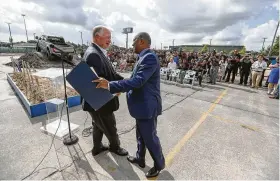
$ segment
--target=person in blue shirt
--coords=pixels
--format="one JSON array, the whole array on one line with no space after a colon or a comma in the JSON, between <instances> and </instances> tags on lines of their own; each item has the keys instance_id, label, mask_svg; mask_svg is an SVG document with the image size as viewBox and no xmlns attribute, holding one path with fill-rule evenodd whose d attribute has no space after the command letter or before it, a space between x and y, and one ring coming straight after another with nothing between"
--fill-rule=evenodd
<instances>
[{"instance_id":1,"label":"person in blue shirt","mask_svg":"<svg viewBox=\"0 0 280 181\"><path fill-rule=\"evenodd\" d=\"M179 65L179 58L176 52L175 52L173 56L173 60L177 65L178 67Z\"/></svg>"}]
</instances>

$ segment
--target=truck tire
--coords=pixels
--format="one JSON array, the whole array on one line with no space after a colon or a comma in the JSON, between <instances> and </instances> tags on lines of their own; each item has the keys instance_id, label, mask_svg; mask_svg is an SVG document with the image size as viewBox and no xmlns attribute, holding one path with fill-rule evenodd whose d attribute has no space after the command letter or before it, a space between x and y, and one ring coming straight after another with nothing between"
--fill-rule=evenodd
<instances>
[{"instance_id":1,"label":"truck tire","mask_svg":"<svg viewBox=\"0 0 280 181\"><path fill-rule=\"evenodd\" d=\"M47 56L48 60L53 61L54 60L54 56L50 53L49 49L47 49Z\"/></svg>"},{"instance_id":2,"label":"truck tire","mask_svg":"<svg viewBox=\"0 0 280 181\"><path fill-rule=\"evenodd\" d=\"M41 52L41 50L39 46L38 47L38 43L36 46L36 50L37 52Z\"/></svg>"}]
</instances>

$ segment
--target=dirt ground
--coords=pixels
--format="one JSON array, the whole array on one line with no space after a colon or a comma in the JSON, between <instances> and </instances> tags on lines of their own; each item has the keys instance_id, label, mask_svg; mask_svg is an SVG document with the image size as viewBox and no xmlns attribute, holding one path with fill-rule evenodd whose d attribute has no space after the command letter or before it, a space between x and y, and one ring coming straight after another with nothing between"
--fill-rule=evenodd
<instances>
[{"instance_id":1,"label":"dirt ground","mask_svg":"<svg viewBox=\"0 0 280 181\"><path fill-rule=\"evenodd\" d=\"M61 85L55 85L49 78L45 78L37 76L31 75L25 72L17 72L12 75L12 79L23 93L31 104L37 104L53 98L65 99L64 98L64 87ZM68 96L74 96L79 94L74 90L74 89L67 87L66 90Z\"/></svg>"}]
</instances>

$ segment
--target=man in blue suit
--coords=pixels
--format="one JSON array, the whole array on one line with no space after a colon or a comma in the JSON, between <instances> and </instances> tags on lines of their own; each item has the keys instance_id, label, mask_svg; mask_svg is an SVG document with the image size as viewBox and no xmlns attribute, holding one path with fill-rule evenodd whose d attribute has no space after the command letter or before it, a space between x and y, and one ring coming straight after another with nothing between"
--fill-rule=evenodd
<instances>
[{"instance_id":1,"label":"man in blue suit","mask_svg":"<svg viewBox=\"0 0 280 181\"><path fill-rule=\"evenodd\" d=\"M113 81L108 82L105 78L101 78L92 82L98 82L97 88L109 89L112 94L122 92L127 92L127 102L129 111L132 117L136 118L136 124L137 150L136 157L128 156L128 161L137 164L144 169L145 165L145 158L146 148L148 149L154 161L154 167L149 170L146 174L146 178L156 177L165 166L165 162L159 138L158 138L156 129L157 125L157 118L162 112L162 102L160 92L160 63L156 54L150 50L151 40L149 34L145 32L141 32L135 36L133 42L134 52L139 54L137 61L130 79L125 80Z\"/></svg>"}]
</instances>

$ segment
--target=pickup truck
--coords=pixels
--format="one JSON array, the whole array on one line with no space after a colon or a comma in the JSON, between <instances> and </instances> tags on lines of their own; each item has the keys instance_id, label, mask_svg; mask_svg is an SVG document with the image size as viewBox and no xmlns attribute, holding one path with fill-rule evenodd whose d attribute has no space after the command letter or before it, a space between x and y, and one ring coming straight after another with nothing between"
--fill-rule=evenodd
<instances>
[{"instance_id":1,"label":"pickup truck","mask_svg":"<svg viewBox=\"0 0 280 181\"><path fill-rule=\"evenodd\" d=\"M54 48L50 48L52 47L49 45L53 45L56 47L60 49L68 55L67 57L68 61L72 61L75 50L73 46L71 45L66 44L64 38L62 37L54 36L42 35L39 39L37 35L35 38L39 41L37 41L36 50L39 52L46 53L47 56L49 60L53 60L56 58L61 58L61 53L58 49Z\"/></svg>"}]
</instances>

